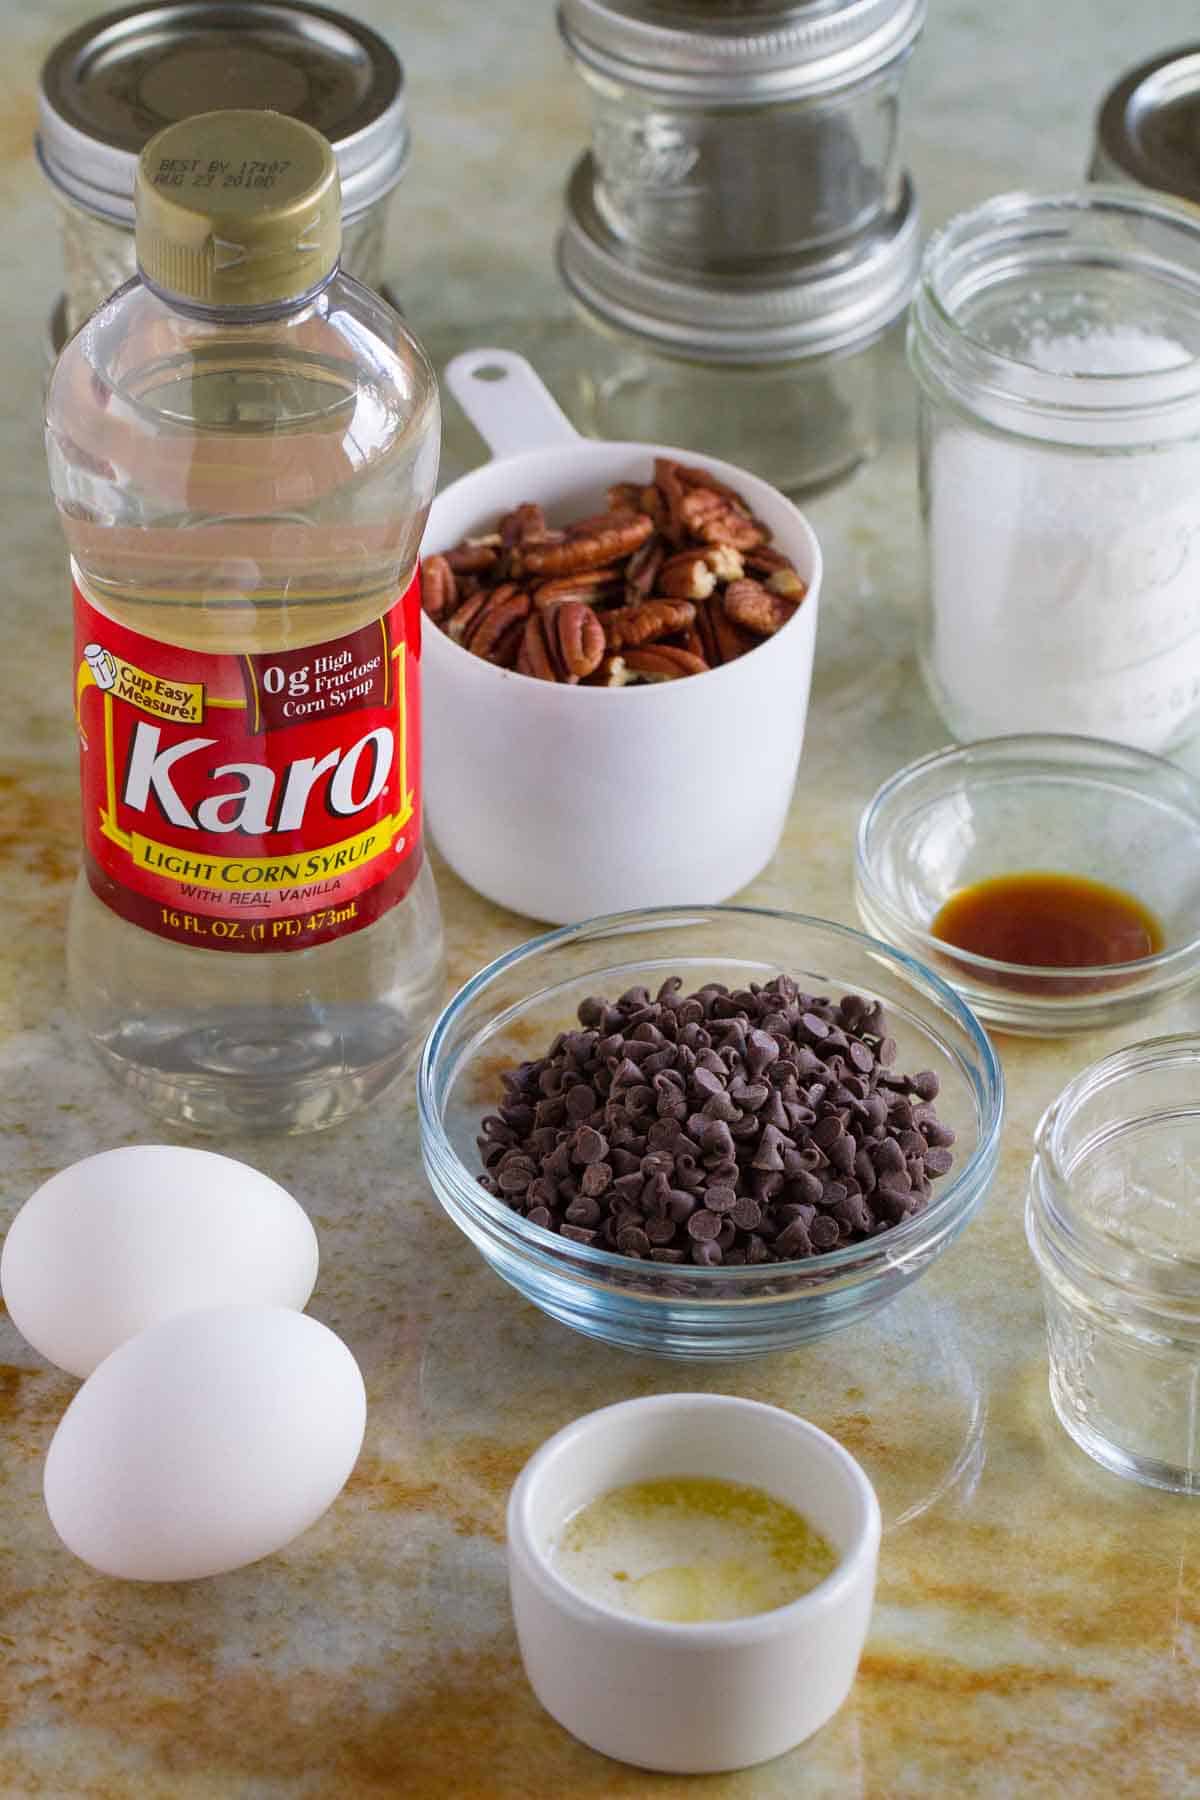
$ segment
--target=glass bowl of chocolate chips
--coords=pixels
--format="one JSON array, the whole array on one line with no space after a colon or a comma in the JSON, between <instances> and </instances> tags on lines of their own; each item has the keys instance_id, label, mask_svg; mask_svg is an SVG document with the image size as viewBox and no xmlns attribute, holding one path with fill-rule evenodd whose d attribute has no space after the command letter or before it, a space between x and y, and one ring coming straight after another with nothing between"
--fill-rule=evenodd
<instances>
[{"instance_id":1,"label":"glass bowl of chocolate chips","mask_svg":"<svg viewBox=\"0 0 1200 1800\"><path fill-rule=\"evenodd\" d=\"M716 906L637 911L595 919L538 937L487 966L449 1002L428 1038L417 1081L423 1164L440 1203L499 1275L552 1317L591 1337L643 1352L716 1361L789 1348L857 1321L885 1304L935 1260L973 1215L995 1175L1003 1108L1003 1074L987 1035L967 1005L931 969L861 932L816 918L752 908Z\"/></svg>"}]
</instances>

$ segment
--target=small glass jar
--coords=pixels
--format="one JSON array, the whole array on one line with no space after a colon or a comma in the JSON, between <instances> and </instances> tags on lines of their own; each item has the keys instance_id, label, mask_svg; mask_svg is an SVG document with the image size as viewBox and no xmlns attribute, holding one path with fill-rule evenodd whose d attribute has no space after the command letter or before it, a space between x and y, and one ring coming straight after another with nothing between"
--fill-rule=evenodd
<instances>
[{"instance_id":1,"label":"small glass jar","mask_svg":"<svg viewBox=\"0 0 1200 1800\"><path fill-rule=\"evenodd\" d=\"M1098 112L1089 179L1099 182L1129 182L1200 203L1200 45L1192 44L1155 57L1124 75L1107 93Z\"/></svg>"},{"instance_id":2,"label":"small glass jar","mask_svg":"<svg viewBox=\"0 0 1200 1800\"><path fill-rule=\"evenodd\" d=\"M591 93L597 209L616 236L665 260L716 265L791 256L850 238L897 205L902 183L897 157L899 94L904 70L924 20L925 0L754 0L735 8L699 0L563 0L558 19L569 54Z\"/></svg>"},{"instance_id":3,"label":"small glass jar","mask_svg":"<svg viewBox=\"0 0 1200 1800\"><path fill-rule=\"evenodd\" d=\"M922 658L928 686L951 731L962 740L1045 730L1101 737L1159 753L1189 737L1200 724L1200 232L1200 214L1182 203L1127 188L1098 187L1059 197L1002 196L950 222L927 246L909 326L909 357L919 385L921 492L929 562Z\"/></svg>"},{"instance_id":4,"label":"small glass jar","mask_svg":"<svg viewBox=\"0 0 1200 1800\"><path fill-rule=\"evenodd\" d=\"M297 0L240 0L238 7L214 6L211 0L173 0L102 15L63 38L47 57L40 76L37 154L58 201L66 285L61 328L51 327L54 337L72 334L106 297L135 273L133 183L138 154L150 137L170 122L215 108L262 107L290 114L318 128L334 147L342 186L343 270L374 289L381 285L387 199L404 171L409 149L403 70L390 46L377 33L337 12Z\"/></svg>"},{"instance_id":5,"label":"small glass jar","mask_svg":"<svg viewBox=\"0 0 1200 1800\"><path fill-rule=\"evenodd\" d=\"M1149 1041L1110 1055L1075 1078L1047 1111L1038 1128L1026 1210L1026 1236L1041 1273L1048 1340L1050 1396L1057 1416L1071 1437L1095 1460L1120 1475L1174 1491L1200 1492L1200 1038L1180 1035Z\"/></svg>"},{"instance_id":6,"label":"small glass jar","mask_svg":"<svg viewBox=\"0 0 1200 1800\"><path fill-rule=\"evenodd\" d=\"M565 286L592 333L580 365L573 418L588 435L619 440L646 440L699 450L748 468L788 495L810 493L846 476L878 446L887 337L907 309L919 258L917 206L906 180L899 211L839 253L798 258L771 271L728 277L684 272L627 250L604 223L594 192L592 158L584 156L568 186L566 221L559 242L559 269Z\"/></svg>"}]
</instances>

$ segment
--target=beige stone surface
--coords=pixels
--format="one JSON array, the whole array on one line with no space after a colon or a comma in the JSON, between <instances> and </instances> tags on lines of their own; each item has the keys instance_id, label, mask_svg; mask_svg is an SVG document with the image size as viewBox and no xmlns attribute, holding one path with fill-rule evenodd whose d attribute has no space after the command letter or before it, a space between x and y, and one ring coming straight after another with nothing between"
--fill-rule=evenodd
<instances>
[{"instance_id":1,"label":"beige stone surface","mask_svg":"<svg viewBox=\"0 0 1200 1800\"><path fill-rule=\"evenodd\" d=\"M1041 1109L1073 1071L1116 1045L1112 1035L1057 1043L1000 1042L1011 1097L1001 1173L980 1214L933 1271L875 1319L815 1346L760 1362L700 1370L605 1350L544 1319L492 1276L438 1208L422 1177L409 1090L326 1138L224 1147L260 1162L306 1204L321 1236L322 1272L310 1309L345 1337L364 1367L371 1408L362 1462L332 1512L284 1553L234 1575L190 1586L143 1587L101 1579L59 1547L41 1505L41 1458L75 1384L45 1367L0 1315L0 1794L108 1797L412 1796L412 1800L566 1800L566 1796L836 1796L841 1800L959 1795L1175 1800L1200 1793L1200 1503L1153 1494L1101 1473L1064 1438L1049 1410L1040 1306L1021 1221L1031 1131ZM541 1439L580 1412L622 1397L683 1387L742 1393L793 1408L841 1437L877 1483L885 1519L877 1608L858 1683L843 1713L804 1748L755 1772L687 1781L622 1769L575 1744L539 1710L522 1677L504 1589L503 1502L515 1472ZM64 1004L61 933L78 840L65 567L44 483L38 416L42 325L58 280L52 209L29 150L35 69L53 38L94 9L70 0L24 9L6 0L0 192L4 237L3 438L0 832L0 1228L43 1177L81 1154L154 1135L141 1115L93 1066ZM371 3L359 10L391 30L410 67L416 154L397 208L390 267L414 323L440 357L473 341L551 342L564 315L549 259L561 182L586 129L542 2ZM851 844L858 811L882 777L944 736L917 684L910 653L920 580L910 405L899 365L887 446L877 463L811 507L829 567L808 742L784 848L744 898L852 922ZM931 221L1005 186L1071 186L1084 168L1094 101L1119 69L1195 32L1185 0L1159 0L1151 18L1106 0L991 6L935 0L913 72L904 142ZM531 931L442 876L454 983ZM470 460L472 438L450 421L449 466ZM1155 1021L1157 1030L1197 1023L1194 1000Z\"/></svg>"}]
</instances>

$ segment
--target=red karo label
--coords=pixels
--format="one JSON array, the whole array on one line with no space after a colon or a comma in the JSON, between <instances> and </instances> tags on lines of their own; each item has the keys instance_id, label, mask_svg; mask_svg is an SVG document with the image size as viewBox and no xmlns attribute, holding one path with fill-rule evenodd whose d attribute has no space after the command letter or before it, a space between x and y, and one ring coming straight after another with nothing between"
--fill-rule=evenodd
<instances>
[{"instance_id":1,"label":"red karo label","mask_svg":"<svg viewBox=\"0 0 1200 1800\"><path fill-rule=\"evenodd\" d=\"M242 655L213 655L156 642L114 621L75 586L76 648L75 705L80 742L85 864L93 890L114 912L164 938L202 948L246 952L309 949L373 922L403 897L420 869L419 707L420 581L416 575L406 593L380 620L342 637L301 649Z\"/></svg>"}]
</instances>

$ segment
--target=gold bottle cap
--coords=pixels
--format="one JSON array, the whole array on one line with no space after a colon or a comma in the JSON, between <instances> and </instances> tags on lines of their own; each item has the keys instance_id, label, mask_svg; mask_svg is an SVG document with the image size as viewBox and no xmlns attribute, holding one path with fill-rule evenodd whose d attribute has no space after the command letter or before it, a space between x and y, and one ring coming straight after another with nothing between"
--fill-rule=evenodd
<instances>
[{"instance_id":1,"label":"gold bottle cap","mask_svg":"<svg viewBox=\"0 0 1200 1800\"><path fill-rule=\"evenodd\" d=\"M336 266L341 240L340 188L336 161L330 145L315 129L285 115L263 109L213 111L178 121L155 135L140 154L135 184L137 262L148 283L169 294L212 307L256 307L295 298L315 287Z\"/></svg>"}]
</instances>

